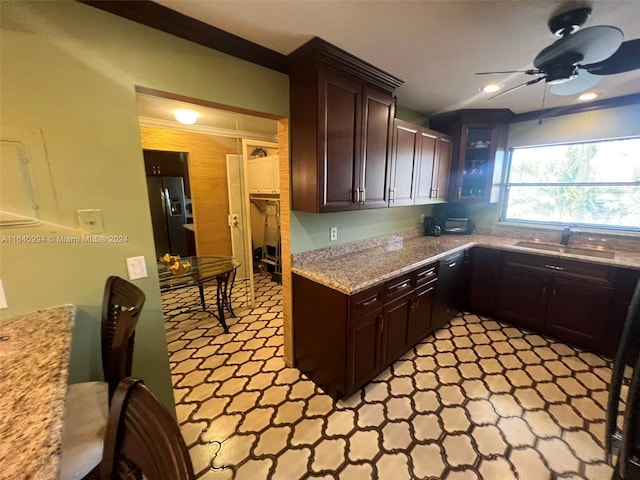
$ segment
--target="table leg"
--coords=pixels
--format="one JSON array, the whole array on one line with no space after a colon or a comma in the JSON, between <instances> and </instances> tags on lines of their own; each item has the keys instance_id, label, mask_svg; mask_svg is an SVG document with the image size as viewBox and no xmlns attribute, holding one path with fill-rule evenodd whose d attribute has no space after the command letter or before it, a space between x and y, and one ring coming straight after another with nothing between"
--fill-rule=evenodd
<instances>
[{"instance_id":1,"label":"table leg","mask_svg":"<svg viewBox=\"0 0 640 480\"><path fill-rule=\"evenodd\" d=\"M233 317L237 317L236 316L233 310L231 297L235 279L236 269L229 273L229 277L231 281L230 286L228 280L225 287L224 298L225 305L228 310L232 315Z\"/></svg>"},{"instance_id":2,"label":"table leg","mask_svg":"<svg viewBox=\"0 0 640 480\"><path fill-rule=\"evenodd\" d=\"M227 326L224 314L224 303L223 290L227 289L223 288L223 284L226 287L228 276L225 274L216 276L217 284L217 295L216 297L219 320L224 329L225 333L228 333L228 326Z\"/></svg>"},{"instance_id":3,"label":"table leg","mask_svg":"<svg viewBox=\"0 0 640 480\"><path fill-rule=\"evenodd\" d=\"M203 311L206 311L206 305L204 293L204 286L202 282L201 281L198 285L200 297L200 299Z\"/></svg>"}]
</instances>

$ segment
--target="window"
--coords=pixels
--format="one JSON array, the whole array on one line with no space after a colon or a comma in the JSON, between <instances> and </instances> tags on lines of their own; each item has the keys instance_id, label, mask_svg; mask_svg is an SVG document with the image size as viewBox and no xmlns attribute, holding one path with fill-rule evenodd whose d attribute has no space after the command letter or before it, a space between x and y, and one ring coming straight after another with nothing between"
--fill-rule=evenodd
<instances>
[{"instance_id":1,"label":"window","mask_svg":"<svg viewBox=\"0 0 640 480\"><path fill-rule=\"evenodd\" d=\"M518 148L511 149L501 220L550 224L573 224L615 229L640 230L640 137L622 139Z\"/></svg>"}]
</instances>

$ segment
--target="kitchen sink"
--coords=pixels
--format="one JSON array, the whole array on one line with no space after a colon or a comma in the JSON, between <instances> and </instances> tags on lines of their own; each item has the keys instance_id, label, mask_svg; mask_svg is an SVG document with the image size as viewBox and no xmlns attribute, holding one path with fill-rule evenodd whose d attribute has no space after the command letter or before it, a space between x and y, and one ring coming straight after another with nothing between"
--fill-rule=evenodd
<instances>
[{"instance_id":1,"label":"kitchen sink","mask_svg":"<svg viewBox=\"0 0 640 480\"><path fill-rule=\"evenodd\" d=\"M615 252L595 247L578 247L566 246L559 244L529 241L523 241L515 244L515 246L526 248L562 253L576 255L588 256L607 259L613 259L615 256Z\"/></svg>"}]
</instances>

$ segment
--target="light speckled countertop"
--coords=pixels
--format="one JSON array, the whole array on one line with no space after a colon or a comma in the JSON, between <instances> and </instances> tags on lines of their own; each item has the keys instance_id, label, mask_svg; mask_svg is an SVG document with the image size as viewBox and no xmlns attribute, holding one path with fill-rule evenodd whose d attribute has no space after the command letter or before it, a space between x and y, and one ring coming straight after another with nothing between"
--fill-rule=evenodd
<instances>
[{"instance_id":1,"label":"light speckled countertop","mask_svg":"<svg viewBox=\"0 0 640 480\"><path fill-rule=\"evenodd\" d=\"M57 479L66 391L72 332L75 317L75 306L66 305L0 320L0 479Z\"/></svg>"},{"instance_id":2,"label":"light speckled countertop","mask_svg":"<svg viewBox=\"0 0 640 480\"><path fill-rule=\"evenodd\" d=\"M318 253L314 258L313 251L294 258L292 272L347 294L354 294L371 287L428 263L448 257L456 252L477 246L530 253L558 258L571 258L592 263L640 269L640 251L617 250L614 259L608 259L561 253L520 247L516 246L523 238L473 234L474 235L443 235L439 237L416 236L412 238L390 235L374 246L357 251L349 251L349 247L341 246L342 250L339 255L323 255L327 252Z\"/></svg>"}]
</instances>

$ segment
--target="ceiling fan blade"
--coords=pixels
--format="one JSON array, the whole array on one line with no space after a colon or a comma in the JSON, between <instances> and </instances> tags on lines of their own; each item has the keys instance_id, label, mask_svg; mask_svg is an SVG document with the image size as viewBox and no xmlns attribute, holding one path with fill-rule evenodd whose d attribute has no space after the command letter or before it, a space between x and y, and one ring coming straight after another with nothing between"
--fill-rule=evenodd
<instances>
[{"instance_id":1,"label":"ceiling fan blade","mask_svg":"<svg viewBox=\"0 0 640 480\"><path fill-rule=\"evenodd\" d=\"M552 95L565 96L575 95L589 89L598 83L600 80L599 76L590 74L587 70L579 70L576 77L566 82L558 84L551 85L549 91Z\"/></svg>"},{"instance_id":2,"label":"ceiling fan blade","mask_svg":"<svg viewBox=\"0 0 640 480\"><path fill-rule=\"evenodd\" d=\"M604 61L615 53L619 48L623 41L623 34L621 30L615 27L609 26L595 26L579 30L573 34L563 37L541 51L534 59L534 66L539 69L545 70L545 66L561 61L565 56L573 54L578 54L582 57L579 63L584 64L590 64Z\"/></svg>"},{"instance_id":3,"label":"ceiling fan blade","mask_svg":"<svg viewBox=\"0 0 640 480\"><path fill-rule=\"evenodd\" d=\"M476 72L475 75L481 75L498 74L519 73L524 73L528 75L535 75L543 73L540 70L536 69L529 69L527 70L520 70L502 71L480 72Z\"/></svg>"},{"instance_id":4,"label":"ceiling fan blade","mask_svg":"<svg viewBox=\"0 0 640 480\"><path fill-rule=\"evenodd\" d=\"M488 98L488 100L491 100L497 97L505 94L525 86L527 86L535 84L545 79L546 75L541 77L537 78L520 84L500 92L499 93Z\"/></svg>"},{"instance_id":5,"label":"ceiling fan blade","mask_svg":"<svg viewBox=\"0 0 640 480\"><path fill-rule=\"evenodd\" d=\"M609 75L626 72L631 70L640 69L640 38L623 42L616 52L612 56L601 62L584 65L580 67L590 73L596 75Z\"/></svg>"}]
</instances>

